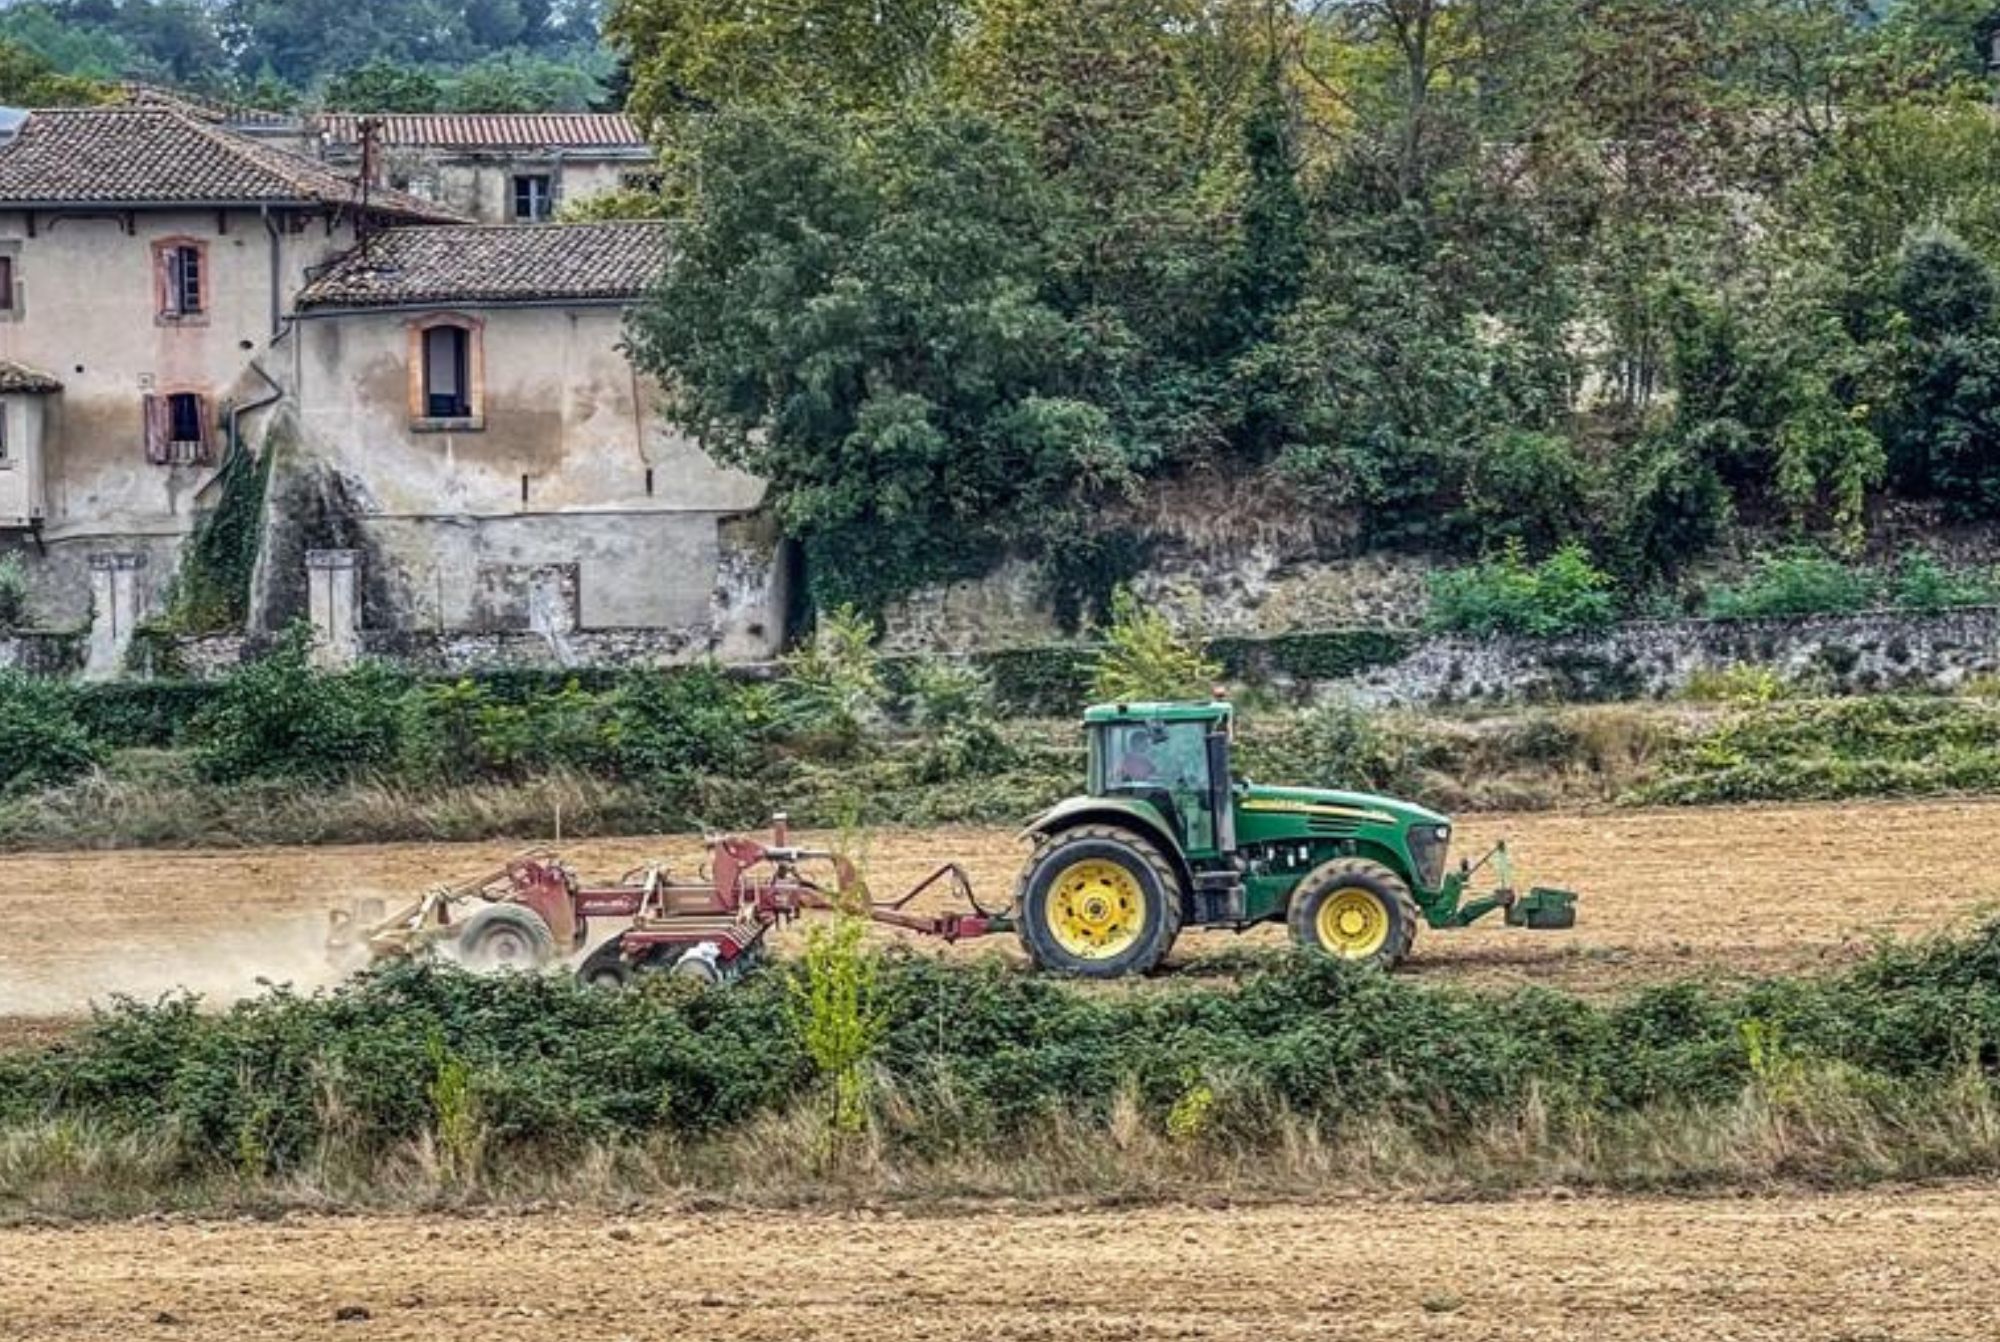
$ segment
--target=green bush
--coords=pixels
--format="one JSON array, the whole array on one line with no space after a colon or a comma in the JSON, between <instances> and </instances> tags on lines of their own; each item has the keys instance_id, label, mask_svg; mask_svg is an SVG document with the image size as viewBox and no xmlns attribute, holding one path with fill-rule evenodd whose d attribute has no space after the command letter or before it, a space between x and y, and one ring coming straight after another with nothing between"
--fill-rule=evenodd
<instances>
[{"instance_id":1,"label":"green bush","mask_svg":"<svg viewBox=\"0 0 2000 1342\"><path fill-rule=\"evenodd\" d=\"M848 750L856 746L866 728L879 721L889 696L882 674L880 657L873 646L877 626L848 604L823 617L810 639L785 657L774 700L781 725L794 735Z\"/></svg>"},{"instance_id":2,"label":"green bush","mask_svg":"<svg viewBox=\"0 0 2000 1342\"><path fill-rule=\"evenodd\" d=\"M1210 696L1223 668L1207 657L1199 640L1182 633L1162 610L1144 605L1129 589L1121 588L1113 597L1113 619L1093 664L1090 691L1097 702L1204 700Z\"/></svg>"},{"instance_id":3,"label":"green bush","mask_svg":"<svg viewBox=\"0 0 2000 1342\"><path fill-rule=\"evenodd\" d=\"M1520 546L1511 544L1499 558L1473 567L1434 574L1430 582L1429 626L1436 630L1484 635L1505 634L1547 638L1592 631L1610 626L1616 615L1611 579L1593 565L1585 549L1572 543L1538 564L1529 565Z\"/></svg>"},{"instance_id":4,"label":"green bush","mask_svg":"<svg viewBox=\"0 0 2000 1342\"><path fill-rule=\"evenodd\" d=\"M2000 704L1973 698L1881 696L1774 703L1747 709L1693 738L1670 756L1658 779L1637 790L1630 800L1666 804L1710 804L1765 800L1832 800L1876 796L1915 796L2000 790Z\"/></svg>"},{"instance_id":5,"label":"green bush","mask_svg":"<svg viewBox=\"0 0 2000 1342\"><path fill-rule=\"evenodd\" d=\"M1996 600L1996 588L1989 575L1956 571L1944 567L1927 551L1913 551L1904 555L1889 578L1888 593L1891 603L1900 609L1923 612L1989 604Z\"/></svg>"},{"instance_id":6,"label":"green bush","mask_svg":"<svg viewBox=\"0 0 2000 1342\"><path fill-rule=\"evenodd\" d=\"M30 677L10 670L0 671L0 796L62 783L102 762L103 751L78 718L76 692L64 682Z\"/></svg>"},{"instance_id":7,"label":"green bush","mask_svg":"<svg viewBox=\"0 0 2000 1342\"><path fill-rule=\"evenodd\" d=\"M29 614L29 596L25 569L18 555L10 554L0 555L0 632L8 632L27 627Z\"/></svg>"},{"instance_id":8,"label":"green bush","mask_svg":"<svg viewBox=\"0 0 2000 1342\"><path fill-rule=\"evenodd\" d=\"M976 666L927 657L912 665L908 673L907 716L919 735L917 772L927 781L941 782L953 779L989 776L1006 770L1013 762L1013 753L998 725L991 682Z\"/></svg>"},{"instance_id":9,"label":"green bush","mask_svg":"<svg viewBox=\"0 0 2000 1342\"><path fill-rule=\"evenodd\" d=\"M618 770L630 778L675 777L710 771L748 772L761 754L773 723L772 695L765 687L732 680L714 665L667 672L634 670L620 679L610 706L613 741Z\"/></svg>"},{"instance_id":10,"label":"green bush","mask_svg":"<svg viewBox=\"0 0 2000 1342\"><path fill-rule=\"evenodd\" d=\"M215 783L276 776L332 782L393 765L399 752L406 681L381 666L370 665L339 675L316 670L310 663L310 632L295 626L269 654L232 675L187 728L200 776Z\"/></svg>"},{"instance_id":11,"label":"green bush","mask_svg":"<svg viewBox=\"0 0 2000 1342\"><path fill-rule=\"evenodd\" d=\"M1517 542L1538 553L1546 553L1573 537L1588 512L1588 500L1596 488L1589 465L1566 436L1509 428L1494 434L1473 454L1465 491L1463 518L1483 551Z\"/></svg>"},{"instance_id":12,"label":"green bush","mask_svg":"<svg viewBox=\"0 0 2000 1342\"><path fill-rule=\"evenodd\" d=\"M1348 700L1335 698L1293 718L1251 723L1244 731L1241 769L1250 776L1300 785L1383 792L1404 792L1414 785L1414 756L1409 742L1384 728L1379 718Z\"/></svg>"},{"instance_id":13,"label":"green bush","mask_svg":"<svg viewBox=\"0 0 2000 1342\"><path fill-rule=\"evenodd\" d=\"M1164 1132L1196 1079L1210 1081L1219 1099L1202 1126L1219 1141L1254 1141L1280 1109L1329 1133L1378 1121L1397 1125L1412 1142L1444 1152L1480 1125L1527 1114L1559 1126L1667 1106L1731 1105L1782 1068L1837 1067L1872 1089L1958 1077L2000 1031L2000 927L1959 940L1889 948L1847 973L1729 988L1672 983L1605 1004L1532 988L1504 995L1435 986L1306 957L1256 958L1240 984L1112 994L1090 992L1002 964L896 953L868 963L868 1029L873 1128L887 1155L938 1140L998 1150L1062 1113L1102 1122L1121 1104L1136 1103L1138 1120ZM492 1163L667 1132L689 1143L798 1106L819 1069L790 1008L812 981L796 963L754 975L726 992L701 992L664 978L609 996L565 978L475 977L423 964L393 967L313 998L280 991L213 1013L186 999L116 1005L57 1050L0 1054L0 1123L82 1118L110 1132L175 1132L192 1173L257 1166L280 1175L329 1158L365 1162L436 1136L448 1113L468 1120L455 1145ZM330 1079L339 1085L340 1105L323 1103Z\"/></svg>"},{"instance_id":14,"label":"green bush","mask_svg":"<svg viewBox=\"0 0 2000 1342\"><path fill-rule=\"evenodd\" d=\"M1727 619L1848 613L1872 607L1879 599L1879 584L1873 575L1817 550L1801 548L1757 555L1751 574L1740 584L1714 587L1707 595L1705 612L1713 618Z\"/></svg>"}]
</instances>

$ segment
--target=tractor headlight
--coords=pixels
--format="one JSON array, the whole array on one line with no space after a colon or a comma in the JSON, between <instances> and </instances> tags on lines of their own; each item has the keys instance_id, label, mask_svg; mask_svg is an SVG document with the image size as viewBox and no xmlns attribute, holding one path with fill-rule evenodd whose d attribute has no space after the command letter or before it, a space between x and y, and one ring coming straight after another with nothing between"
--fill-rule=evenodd
<instances>
[{"instance_id":1,"label":"tractor headlight","mask_svg":"<svg viewBox=\"0 0 2000 1342\"><path fill-rule=\"evenodd\" d=\"M1449 825L1421 825L1412 827L1408 833L1408 841L1416 877L1425 891L1436 890L1441 883L1446 862L1451 832Z\"/></svg>"}]
</instances>

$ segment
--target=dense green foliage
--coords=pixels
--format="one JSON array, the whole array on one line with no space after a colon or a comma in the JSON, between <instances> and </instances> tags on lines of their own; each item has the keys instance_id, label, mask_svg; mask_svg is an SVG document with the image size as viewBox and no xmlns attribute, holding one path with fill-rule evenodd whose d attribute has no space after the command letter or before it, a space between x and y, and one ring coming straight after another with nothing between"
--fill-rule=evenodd
<instances>
[{"instance_id":1,"label":"dense green foliage","mask_svg":"<svg viewBox=\"0 0 2000 1342\"><path fill-rule=\"evenodd\" d=\"M1615 620L1616 606L1610 577L1594 567L1580 546L1566 545L1538 564L1527 564L1518 542L1513 543L1496 559L1473 567L1436 573L1431 580L1430 625L1437 630L1485 635L1501 633L1545 638L1603 629Z\"/></svg>"},{"instance_id":2,"label":"dense green foliage","mask_svg":"<svg viewBox=\"0 0 2000 1342\"><path fill-rule=\"evenodd\" d=\"M0 796L64 782L101 761L105 751L79 718L76 690L63 682L26 676L9 670L0 670Z\"/></svg>"},{"instance_id":3,"label":"dense green foliage","mask_svg":"<svg viewBox=\"0 0 2000 1342\"><path fill-rule=\"evenodd\" d=\"M1093 994L1002 966L893 954L870 968L878 1101L865 1118L891 1148L1002 1148L1061 1114L1100 1123L1128 1096L1147 1125L1163 1125L1193 1085L1209 1086L1216 1101L1202 1132L1232 1143L1266 1141L1280 1109L1327 1131L1373 1119L1393 1121L1417 1142L1444 1148L1481 1122L1534 1109L1543 1124L1588 1123L1640 1110L1732 1103L1753 1088L1831 1067L1883 1098L1897 1085L1955 1079L1989 1058L2000 1033L2000 934L1991 927L1960 941L1883 950L1861 967L1826 979L1776 980L1739 990L1664 985L1605 1006L1533 989L1494 999L1300 957L1265 960L1237 986ZM423 1141L479 1146L488 1161L574 1153L592 1141L701 1141L810 1097L814 1065L790 1020L799 968L773 968L726 992L697 992L664 980L622 995L590 991L564 978L469 978L446 968L400 967L313 998L279 992L208 1015L186 1000L114 1008L72 1042L42 1053L0 1056L0 1122L88 1117L99 1126L171 1135L187 1174L220 1168L251 1175L300 1169L317 1160L369 1160Z\"/></svg>"},{"instance_id":4,"label":"dense green foliage","mask_svg":"<svg viewBox=\"0 0 2000 1342\"><path fill-rule=\"evenodd\" d=\"M1992 334L2000 203L1989 186L2000 147L1981 72L1982 6L1954 1L1362 0L1304 6L1205 0L928 0L742 13L709 0L621 0L609 28L632 67L633 105L670 148L668 204L688 239L637 332L641 359L679 390L679 410L720 455L768 475L821 598L872 603L1015 553L1040 559L1058 586L1133 518L1109 507L1167 476L1257 478L1301 518L1350 517L1363 545L1422 544L1479 556L1516 541L1534 561L1575 542L1634 587L1680 570L1742 522L1852 549L1885 493L1995 516L2000 338Z\"/></svg>"},{"instance_id":5,"label":"dense green foliage","mask_svg":"<svg viewBox=\"0 0 2000 1342\"><path fill-rule=\"evenodd\" d=\"M94 81L137 78L272 107L290 105L304 96L379 111L582 109L604 98L614 62L600 47L598 0L25 0L0 11L0 37L63 75ZM41 94L14 105L45 106L79 102L74 90L43 87Z\"/></svg>"},{"instance_id":6,"label":"dense green foliage","mask_svg":"<svg viewBox=\"0 0 2000 1342\"><path fill-rule=\"evenodd\" d=\"M1634 800L1676 804L1708 804L1763 800L1816 800L1990 792L2000 787L2000 705L1977 699L1880 696L1770 703L1747 709L1691 739L1668 760L1660 778L1639 789Z\"/></svg>"},{"instance_id":7,"label":"dense green foliage","mask_svg":"<svg viewBox=\"0 0 2000 1342\"><path fill-rule=\"evenodd\" d=\"M1714 586L1706 594L1705 613L1718 618L1747 618L1849 613L1871 608L1892 608L1919 613L1993 603L2000 590L1987 573L1950 569L1926 551L1908 551L1891 570L1874 570L1849 564L1817 550L1795 549L1758 555L1750 572L1739 583Z\"/></svg>"}]
</instances>

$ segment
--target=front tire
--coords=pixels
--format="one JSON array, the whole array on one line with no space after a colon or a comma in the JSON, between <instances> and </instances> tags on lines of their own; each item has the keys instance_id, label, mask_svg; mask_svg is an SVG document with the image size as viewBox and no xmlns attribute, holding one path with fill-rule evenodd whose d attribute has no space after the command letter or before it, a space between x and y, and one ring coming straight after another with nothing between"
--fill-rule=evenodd
<instances>
[{"instance_id":1,"label":"front tire","mask_svg":"<svg viewBox=\"0 0 2000 1342\"><path fill-rule=\"evenodd\" d=\"M1421 917L1407 884L1390 867L1363 859L1340 859L1323 864L1308 874L1293 891L1287 920L1291 936L1299 947L1340 959L1392 969L1410 955Z\"/></svg>"},{"instance_id":2,"label":"front tire","mask_svg":"<svg viewBox=\"0 0 2000 1342\"><path fill-rule=\"evenodd\" d=\"M1171 949L1182 922L1182 899L1178 873L1156 845L1138 833L1115 826L1081 826L1044 841L1029 858L1018 884L1015 904L1019 939L1036 969L1078 978L1107 979L1150 972Z\"/></svg>"}]
</instances>

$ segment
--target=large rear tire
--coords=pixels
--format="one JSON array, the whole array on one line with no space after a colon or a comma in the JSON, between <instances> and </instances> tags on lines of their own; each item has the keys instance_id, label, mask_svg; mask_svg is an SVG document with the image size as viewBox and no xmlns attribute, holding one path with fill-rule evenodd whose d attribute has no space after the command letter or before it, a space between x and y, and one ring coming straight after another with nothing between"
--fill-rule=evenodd
<instances>
[{"instance_id":1,"label":"large rear tire","mask_svg":"<svg viewBox=\"0 0 2000 1342\"><path fill-rule=\"evenodd\" d=\"M1015 902L1018 936L1037 969L1079 978L1109 979L1152 971L1173 946L1182 922L1182 895L1178 873L1156 845L1139 833L1114 826L1079 826L1044 841L1029 858L1020 876Z\"/></svg>"},{"instance_id":2,"label":"large rear tire","mask_svg":"<svg viewBox=\"0 0 2000 1342\"><path fill-rule=\"evenodd\" d=\"M555 936L544 920L532 910L516 904L490 904L470 917L457 942L460 960L479 973L505 970L536 971L556 959Z\"/></svg>"},{"instance_id":3,"label":"large rear tire","mask_svg":"<svg viewBox=\"0 0 2000 1342\"><path fill-rule=\"evenodd\" d=\"M1366 859L1352 858L1328 862L1310 872L1293 891L1287 921L1293 940L1303 948L1345 960L1392 969L1410 954L1421 916L1407 884L1389 867Z\"/></svg>"}]
</instances>

